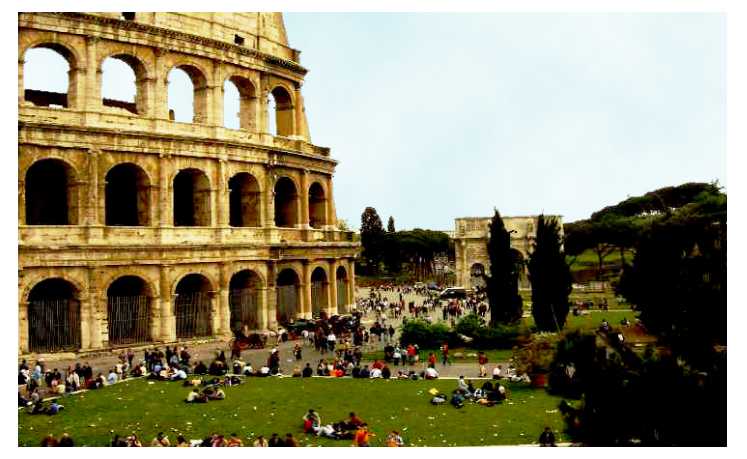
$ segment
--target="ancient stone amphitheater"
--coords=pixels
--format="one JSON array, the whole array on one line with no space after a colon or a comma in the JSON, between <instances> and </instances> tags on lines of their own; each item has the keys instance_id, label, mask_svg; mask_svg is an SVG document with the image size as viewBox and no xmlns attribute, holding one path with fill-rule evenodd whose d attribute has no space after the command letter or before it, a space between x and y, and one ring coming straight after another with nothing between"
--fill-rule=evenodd
<instances>
[{"instance_id":1,"label":"ancient stone amphitheater","mask_svg":"<svg viewBox=\"0 0 747 459\"><path fill-rule=\"evenodd\" d=\"M230 337L235 329L270 330L289 319L348 312L354 300L354 259L359 250L350 233L337 228L332 179L336 164L328 149L311 144L300 87L307 70L299 64L299 51L289 47L281 14L270 13L20 13L19 18L19 141L18 163L19 229L19 355L68 351L86 353L118 347ZM68 81L66 93L23 88L26 52L34 48L53 50L65 59L70 71L51 77ZM134 71L135 101L114 100L102 96L102 64L109 58L126 63ZM193 86L193 122L176 122L169 108L169 74L176 69L186 72ZM239 90L239 129L224 128L224 84L228 80Z\"/></svg>"}]
</instances>

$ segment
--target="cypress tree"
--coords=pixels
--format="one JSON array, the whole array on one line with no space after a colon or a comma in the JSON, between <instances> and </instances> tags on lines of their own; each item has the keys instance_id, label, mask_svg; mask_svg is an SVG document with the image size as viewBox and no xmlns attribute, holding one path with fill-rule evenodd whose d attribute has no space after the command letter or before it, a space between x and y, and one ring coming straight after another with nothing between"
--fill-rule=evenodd
<instances>
[{"instance_id":1,"label":"cypress tree","mask_svg":"<svg viewBox=\"0 0 747 459\"><path fill-rule=\"evenodd\" d=\"M506 229L500 213L495 209L490 225L487 248L490 262L490 276L485 275L486 285L491 314L491 324L506 323L511 323L520 319L522 314L522 301L518 291L518 278L519 272L510 243L510 234Z\"/></svg>"},{"instance_id":2,"label":"cypress tree","mask_svg":"<svg viewBox=\"0 0 747 459\"><path fill-rule=\"evenodd\" d=\"M396 232L395 227L394 220L392 216L390 216L388 220L387 228L387 232L390 233L394 233Z\"/></svg>"},{"instance_id":3,"label":"cypress tree","mask_svg":"<svg viewBox=\"0 0 747 459\"><path fill-rule=\"evenodd\" d=\"M540 215L538 219L537 229L533 252L530 254L528 266L532 290L532 313L537 328L541 331L558 332L564 327L569 309L568 298L571 291L571 276L569 267L566 262L561 240L559 224L557 218Z\"/></svg>"}]
</instances>

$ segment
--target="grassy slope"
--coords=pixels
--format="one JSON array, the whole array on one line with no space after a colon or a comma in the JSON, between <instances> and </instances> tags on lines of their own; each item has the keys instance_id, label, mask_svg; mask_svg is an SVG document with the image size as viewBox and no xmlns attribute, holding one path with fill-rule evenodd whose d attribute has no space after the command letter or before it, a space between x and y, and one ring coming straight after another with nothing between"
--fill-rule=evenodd
<instances>
[{"instance_id":1,"label":"grassy slope","mask_svg":"<svg viewBox=\"0 0 747 459\"><path fill-rule=\"evenodd\" d=\"M400 431L408 445L429 446L501 444L521 444L535 442L544 426L549 424L561 438L562 420L556 409L560 399L542 391L520 386L510 386L511 398L508 403L489 408L469 404L459 411L451 406L431 406L427 389L434 387L449 393L456 385L454 380L411 381L356 380L248 378L246 384L226 389L227 400L189 406L181 401L189 391L178 383L157 382L152 385L143 380L134 380L101 390L68 397L62 402L67 408L57 417L19 413L19 446L37 446L44 435L51 433L57 436L66 431L72 435L77 445L105 446L111 437L110 429L124 435L135 431L144 443L150 442L158 431L166 432L173 443L179 431L189 439L200 439L214 431L227 435L236 431L246 444L258 434L292 433L305 445L349 446L350 441L321 439L301 434L301 417L310 408L318 409L325 424L344 419L353 410L365 420L376 435L372 445L382 445L388 431L395 429Z\"/></svg>"}]
</instances>

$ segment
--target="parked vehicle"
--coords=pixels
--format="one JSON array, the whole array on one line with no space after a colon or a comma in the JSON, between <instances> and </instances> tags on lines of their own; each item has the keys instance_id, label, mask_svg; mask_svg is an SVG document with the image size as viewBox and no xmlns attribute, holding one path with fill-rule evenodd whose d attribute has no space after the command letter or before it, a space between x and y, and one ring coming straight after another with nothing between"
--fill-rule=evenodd
<instances>
[{"instance_id":1,"label":"parked vehicle","mask_svg":"<svg viewBox=\"0 0 747 459\"><path fill-rule=\"evenodd\" d=\"M443 290L439 295L440 299L454 299L452 298L461 299L466 299L467 295L467 290L463 287L451 287Z\"/></svg>"}]
</instances>

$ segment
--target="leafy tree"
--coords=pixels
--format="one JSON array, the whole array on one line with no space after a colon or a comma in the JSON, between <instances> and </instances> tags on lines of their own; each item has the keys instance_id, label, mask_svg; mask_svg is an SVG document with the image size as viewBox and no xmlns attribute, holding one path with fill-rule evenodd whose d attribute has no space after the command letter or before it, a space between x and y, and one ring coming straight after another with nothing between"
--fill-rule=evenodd
<instances>
[{"instance_id":1,"label":"leafy tree","mask_svg":"<svg viewBox=\"0 0 747 459\"><path fill-rule=\"evenodd\" d=\"M506 229L497 208L491 220L487 247L490 263L490 275L484 274L489 303L490 303L491 325L502 323L511 323L520 319L522 312L522 300L518 292L518 283L519 269L516 258L511 248L510 241L510 234Z\"/></svg>"},{"instance_id":2,"label":"leafy tree","mask_svg":"<svg viewBox=\"0 0 747 459\"><path fill-rule=\"evenodd\" d=\"M387 270L389 273L394 274L400 273L402 268L402 256L398 234L392 232L388 232L383 235L383 260Z\"/></svg>"},{"instance_id":3,"label":"leafy tree","mask_svg":"<svg viewBox=\"0 0 747 459\"><path fill-rule=\"evenodd\" d=\"M569 308L568 303L568 297L571 291L571 276L561 244L560 227L556 218L539 215L533 252L530 255L528 266L532 290L532 313L537 328L541 331L559 331L564 327Z\"/></svg>"},{"instance_id":4,"label":"leafy tree","mask_svg":"<svg viewBox=\"0 0 747 459\"><path fill-rule=\"evenodd\" d=\"M707 191L698 196L695 201L652 223L643 233L632 264L624 270L618 291L640 311L640 318L648 330L658 336L662 342L671 346L676 355L680 355L696 366L708 365L712 358L713 345L726 344L726 195L721 193L714 194Z\"/></svg>"},{"instance_id":5,"label":"leafy tree","mask_svg":"<svg viewBox=\"0 0 747 459\"><path fill-rule=\"evenodd\" d=\"M387 232L390 233L394 233L396 232L395 227L393 216L390 216L388 220L387 228Z\"/></svg>"},{"instance_id":6,"label":"leafy tree","mask_svg":"<svg viewBox=\"0 0 747 459\"><path fill-rule=\"evenodd\" d=\"M365 259L370 270L374 274L378 273L379 264L382 258L382 250L384 232L382 222L375 208L367 206L361 216L361 223L360 232L363 251L362 255Z\"/></svg>"}]
</instances>

